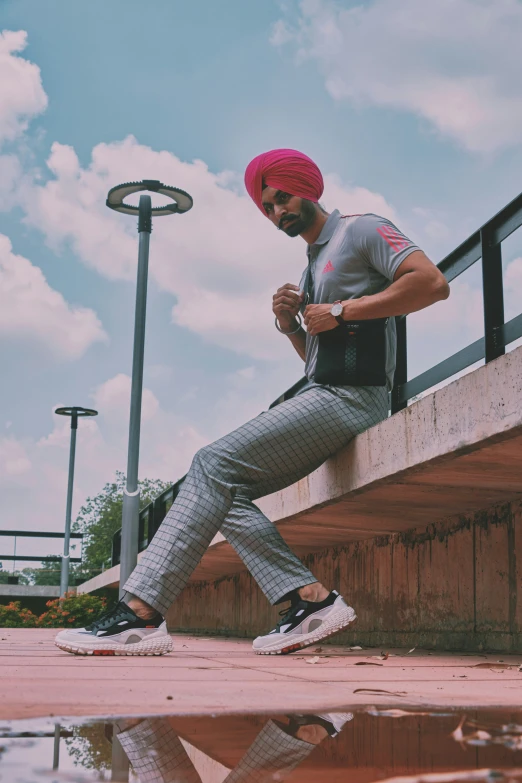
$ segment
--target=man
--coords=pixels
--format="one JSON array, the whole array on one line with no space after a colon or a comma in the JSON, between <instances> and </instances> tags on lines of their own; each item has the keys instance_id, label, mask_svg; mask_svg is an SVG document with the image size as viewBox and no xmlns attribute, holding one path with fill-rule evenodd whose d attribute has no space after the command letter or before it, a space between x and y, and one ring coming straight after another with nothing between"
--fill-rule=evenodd
<instances>
[{"instance_id":1,"label":"man","mask_svg":"<svg viewBox=\"0 0 522 783\"><path fill-rule=\"evenodd\" d=\"M389 221L372 214L343 216L336 210L329 215L318 203L323 191L323 179L317 165L303 153L282 148L257 156L246 169L245 182L250 197L274 226L289 237L301 236L306 241L310 275L303 275L300 287L287 282L272 297L277 326L304 361L309 384L295 397L262 414L196 454L177 498L140 562L125 585L126 599L88 628L60 632L55 642L60 648L76 654L164 654L173 648L163 617L184 586L216 533L220 530L238 553L272 605L291 601L275 628L252 643L256 654L283 654L314 644L349 626L357 616L337 592L322 585L291 551L275 527L253 502L300 480L349 443L354 436L387 417L395 360L395 329L393 316L418 311L449 295L448 283L435 265ZM324 386L314 381L319 334L338 328L339 322L386 318L386 386ZM305 288L313 290L313 303L304 302ZM302 308L306 333L296 320Z\"/></svg>"}]
</instances>

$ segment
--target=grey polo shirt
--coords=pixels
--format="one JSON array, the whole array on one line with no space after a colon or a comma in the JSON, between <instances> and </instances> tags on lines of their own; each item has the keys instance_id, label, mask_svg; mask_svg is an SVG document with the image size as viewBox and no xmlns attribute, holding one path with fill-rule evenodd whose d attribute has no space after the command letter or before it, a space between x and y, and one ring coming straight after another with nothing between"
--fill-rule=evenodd
<instances>
[{"instance_id":1,"label":"grey polo shirt","mask_svg":"<svg viewBox=\"0 0 522 783\"><path fill-rule=\"evenodd\" d=\"M373 214L343 216L336 209L328 218L316 242L307 248L314 286L313 304L331 303L377 294L387 288L393 280L396 271L404 259L419 248L386 219ZM396 356L396 339L395 318L390 318L386 333L387 351L386 370L389 390L393 385ZM313 380L317 356L318 337L306 335L306 350L305 373L309 380ZM306 269L300 281L300 290L305 287Z\"/></svg>"}]
</instances>

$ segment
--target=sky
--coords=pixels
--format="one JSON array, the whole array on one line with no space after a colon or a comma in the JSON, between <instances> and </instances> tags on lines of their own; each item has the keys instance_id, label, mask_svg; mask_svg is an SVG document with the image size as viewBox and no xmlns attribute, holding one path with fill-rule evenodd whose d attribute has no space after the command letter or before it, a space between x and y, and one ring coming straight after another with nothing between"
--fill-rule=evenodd
<instances>
[{"instance_id":1,"label":"sky","mask_svg":"<svg viewBox=\"0 0 522 783\"><path fill-rule=\"evenodd\" d=\"M156 218L151 239L140 476L175 481L185 473L196 450L258 414L302 375L302 362L272 324L271 296L281 284L298 281L306 260L304 242L277 233L245 194L242 174L251 157L273 147L296 147L314 158L325 175L324 207L354 213L373 212L389 218L437 262L520 192L522 156L522 2L518 0L365 0L266 0L262 3L164 0L72 3L62 0L0 0L0 311L0 469L1 525L4 529L63 530L70 424L53 413L58 405L95 407L100 415L79 425L73 513L126 466L137 247L136 220L105 208L106 191L122 182L154 178L190 192L195 206L187 215ZM409 318L409 372L410 378L481 336L483 325L480 270L477 265L453 283L451 298ZM518 231L503 246L507 319L519 313L522 281L522 239ZM35 544L19 541L18 553L30 554ZM3 553L10 552L14 542L3 538Z\"/></svg>"}]
</instances>

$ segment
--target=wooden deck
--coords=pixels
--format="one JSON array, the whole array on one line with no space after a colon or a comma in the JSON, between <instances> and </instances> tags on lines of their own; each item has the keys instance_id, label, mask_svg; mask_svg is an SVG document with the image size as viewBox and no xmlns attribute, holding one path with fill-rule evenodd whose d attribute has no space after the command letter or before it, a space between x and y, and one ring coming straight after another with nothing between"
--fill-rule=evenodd
<instances>
[{"instance_id":1,"label":"wooden deck","mask_svg":"<svg viewBox=\"0 0 522 783\"><path fill-rule=\"evenodd\" d=\"M522 655L429 653L425 651L392 650L387 660L379 660L380 650L351 651L344 647L312 648L302 653L283 657L254 655L247 640L176 636L174 654L159 658L98 658L68 655L53 646L54 631L35 629L0 629L0 716L2 720L52 716L92 716L168 714L185 715L265 714L320 711L378 705L406 708L432 707L519 708L522 703Z\"/></svg>"}]
</instances>

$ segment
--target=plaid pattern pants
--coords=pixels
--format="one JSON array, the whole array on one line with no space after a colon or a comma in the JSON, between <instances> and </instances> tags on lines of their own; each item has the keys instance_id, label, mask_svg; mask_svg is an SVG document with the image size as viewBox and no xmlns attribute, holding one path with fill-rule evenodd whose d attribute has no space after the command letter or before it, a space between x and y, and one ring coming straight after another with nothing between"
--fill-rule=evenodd
<instances>
[{"instance_id":1,"label":"plaid pattern pants","mask_svg":"<svg viewBox=\"0 0 522 783\"><path fill-rule=\"evenodd\" d=\"M126 592L140 598L164 615L176 597L180 594L215 534L220 531L235 549L271 603L276 604L298 588L317 580L291 551L273 524L254 503L256 499L289 486L315 470L327 459L348 444L353 437L388 416L388 394L385 387L335 388L312 384L295 397L261 414L228 435L198 451L176 499L141 560L124 586Z\"/></svg>"},{"instance_id":2,"label":"plaid pattern pants","mask_svg":"<svg viewBox=\"0 0 522 783\"><path fill-rule=\"evenodd\" d=\"M137 726L118 734L118 738L140 783L201 783L201 779L180 740L166 719L147 719ZM224 779L222 783L266 783L284 779L311 754L315 746L287 734L274 721L268 721L238 764Z\"/></svg>"}]
</instances>

